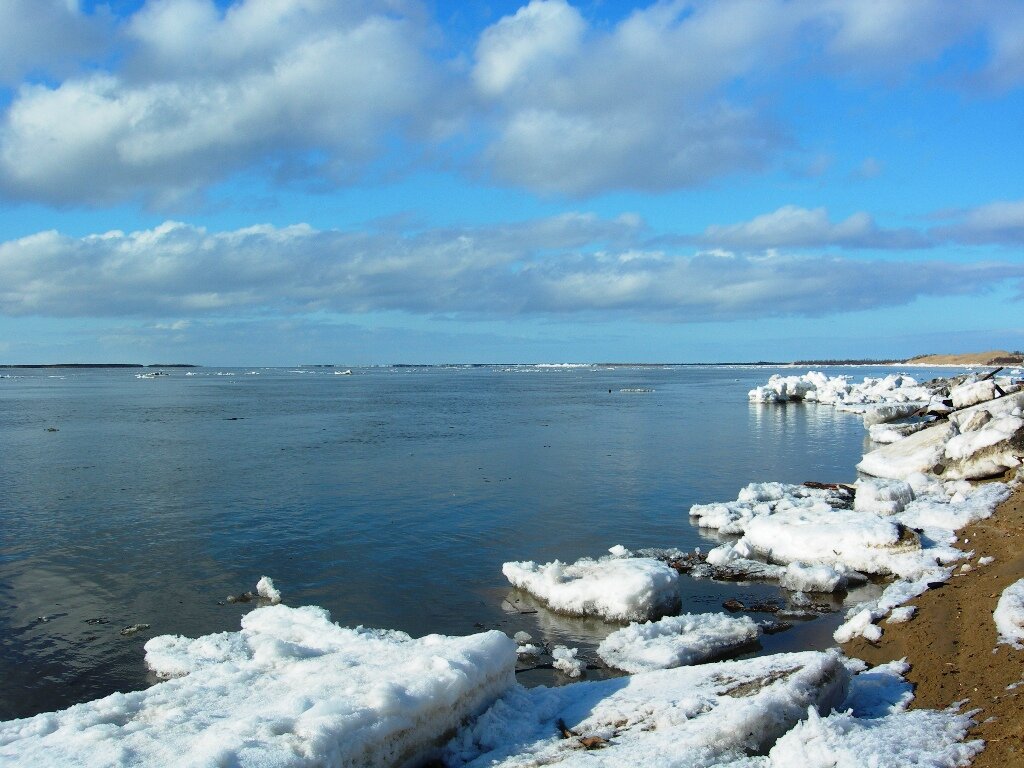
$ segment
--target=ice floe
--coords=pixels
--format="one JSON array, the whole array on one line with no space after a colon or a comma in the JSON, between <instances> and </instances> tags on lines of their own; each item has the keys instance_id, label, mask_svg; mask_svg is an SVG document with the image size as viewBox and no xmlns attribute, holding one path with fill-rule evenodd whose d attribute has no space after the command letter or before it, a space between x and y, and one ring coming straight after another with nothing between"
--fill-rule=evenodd
<instances>
[{"instance_id":1,"label":"ice floe","mask_svg":"<svg viewBox=\"0 0 1024 768\"><path fill-rule=\"evenodd\" d=\"M999 636L999 642L1009 644L1018 649L1024 649L1024 578L1008 586L1002 593L998 601L993 617Z\"/></svg>"},{"instance_id":2,"label":"ice floe","mask_svg":"<svg viewBox=\"0 0 1024 768\"><path fill-rule=\"evenodd\" d=\"M655 622L633 623L612 633L598 646L597 653L610 666L632 673L671 668L703 662L755 642L760 634L757 624L748 617L732 617L721 614L685 614L678 616L667 617Z\"/></svg>"},{"instance_id":3,"label":"ice floe","mask_svg":"<svg viewBox=\"0 0 1024 768\"><path fill-rule=\"evenodd\" d=\"M565 564L559 561L539 565L532 561L503 563L502 571L512 585L528 592L553 610L572 615L596 615L611 621L638 621L654 618L673 609L678 601L676 585L679 574L666 564L653 558L611 556L597 560L584 558L572 564Z\"/></svg>"},{"instance_id":4,"label":"ice floe","mask_svg":"<svg viewBox=\"0 0 1024 768\"><path fill-rule=\"evenodd\" d=\"M0 763L30 766L204 765L297 766L329 764L335 766L400 765L426 757L469 716L479 713L514 684L515 645L505 634L493 631L465 637L427 636L416 640L398 631L342 628L332 623L327 612L317 607L291 608L281 605L260 608L243 617L241 631L190 639L172 636L155 637L146 644L146 663L161 677L173 678L140 692L120 693L54 713L0 723Z\"/></svg>"},{"instance_id":5,"label":"ice floe","mask_svg":"<svg viewBox=\"0 0 1024 768\"><path fill-rule=\"evenodd\" d=\"M549 688L514 688L447 745L444 756L448 766L531 766L548 765L585 766L667 765L679 766L750 765L747 755L764 753L811 708L824 714L844 701L850 676L838 653L804 652L643 673L628 677Z\"/></svg>"}]
</instances>

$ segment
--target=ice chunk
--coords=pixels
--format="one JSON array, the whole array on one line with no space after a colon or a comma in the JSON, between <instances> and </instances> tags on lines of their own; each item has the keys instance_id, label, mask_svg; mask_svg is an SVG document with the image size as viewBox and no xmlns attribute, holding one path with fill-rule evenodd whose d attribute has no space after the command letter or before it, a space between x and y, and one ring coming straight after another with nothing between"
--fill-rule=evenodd
<instances>
[{"instance_id":1,"label":"ice chunk","mask_svg":"<svg viewBox=\"0 0 1024 768\"><path fill-rule=\"evenodd\" d=\"M932 473L941 463L946 441L952 434L952 426L947 423L940 423L912 434L903 439L865 454L857 466L858 471L876 477L894 479L906 479L911 475L917 473Z\"/></svg>"},{"instance_id":2,"label":"ice chunk","mask_svg":"<svg viewBox=\"0 0 1024 768\"><path fill-rule=\"evenodd\" d=\"M844 700L850 675L838 653L803 652L642 673L629 677L582 683L554 688L524 689L518 685L448 744L443 758L450 768L471 768L551 765L580 766L693 766L728 765L733 761L750 766L748 754L763 754L782 734L807 715L808 707L825 713ZM596 739L604 748L592 751L581 750L582 739ZM576 737L563 739L561 726Z\"/></svg>"},{"instance_id":3,"label":"ice chunk","mask_svg":"<svg viewBox=\"0 0 1024 768\"><path fill-rule=\"evenodd\" d=\"M505 563L501 571L514 586L525 590L544 602L553 610L575 615L597 615L613 621L632 621L650 619L672 609L678 602L676 586L678 576L676 571L664 563L653 558L622 558L612 557L599 560L585 558L568 565L556 561L540 565L531 561Z\"/></svg>"},{"instance_id":4,"label":"ice chunk","mask_svg":"<svg viewBox=\"0 0 1024 768\"><path fill-rule=\"evenodd\" d=\"M873 476L895 479L908 479L914 473L940 474L947 479L973 479L993 476L1020 465L1021 441L1024 434L1024 422L1016 411L1024 406L1024 393L1015 393L951 414L948 423L937 424L890 445L884 446L866 454L857 466L859 471ZM987 420L977 416L982 410L992 417ZM977 429L964 431L966 426L976 426L983 422Z\"/></svg>"},{"instance_id":5,"label":"ice chunk","mask_svg":"<svg viewBox=\"0 0 1024 768\"><path fill-rule=\"evenodd\" d=\"M273 604L277 604L281 602L282 598L280 591L276 589L271 578L263 575L257 583L257 594L261 597L269 601Z\"/></svg>"},{"instance_id":6,"label":"ice chunk","mask_svg":"<svg viewBox=\"0 0 1024 768\"><path fill-rule=\"evenodd\" d=\"M988 380L965 383L953 388L950 392L950 398L955 409L962 409L980 403L986 402L995 398L997 394L995 381L989 378Z\"/></svg>"},{"instance_id":7,"label":"ice chunk","mask_svg":"<svg viewBox=\"0 0 1024 768\"><path fill-rule=\"evenodd\" d=\"M854 503L854 510L858 512L868 512L884 515L892 515L902 511L915 498L913 488L906 481L862 478L855 483L856 493Z\"/></svg>"},{"instance_id":8,"label":"ice chunk","mask_svg":"<svg viewBox=\"0 0 1024 768\"><path fill-rule=\"evenodd\" d=\"M930 422L922 421L896 424L889 423L877 424L869 426L869 437L874 442L882 444L889 444L893 443L930 426Z\"/></svg>"},{"instance_id":9,"label":"ice chunk","mask_svg":"<svg viewBox=\"0 0 1024 768\"><path fill-rule=\"evenodd\" d=\"M189 765L334 766L399 765L422 759L467 718L480 712L514 683L515 647L511 640L497 630L458 639L433 635L414 640L402 632L343 628L331 623L328 612L317 607L291 608L281 605L261 607L243 617L241 631L198 638L158 637L147 642L147 663L162 676L183 675L135 693L117 694L57 712L0 724L0 763L33 766Z\"/></svg>"},{"instance_id":10,"label":"ice chunk","mask_svg":"<svg viewBox=\"0 0 1024 768\"><path fill-rule=\"evenodd\" d=\"M551 652L554 668L566 675L573 678L580 677L584 672L586 668L586 664L581 660L577 659L578 649L564 646L556 646Z\"/></svg>"},{"instance_id":11,"label":"ice chunk","mask_svg":"<svg viewBox=\"0 0 1024 768\"><path fill-rule=\"evenodd\" d=\"M1018 649L1024 649L1024 578L1008 586L1002 593L998 601L993 617L999 636L999 642L1009 644Z\"/></svg>"},{"instance_id":12,"label":"ice chunk","mask_svg":"<svg viewBox=\"0 0 1024 768\"><path fill-rule=\"evenodd\" d=\"M836 642L841 644L849 642L855 637L862 636L875 643L882 637L882 629L873 623L875 617L870 609L864 608L838 628L833 635Z\"/></svg>"},{"instance_id":13,"label":"ice chunk","mask_svg":"<svg viewBox=\"0 0 1024 768\"><path fill-rule=\"evenodd\" d=\"M685 614L680 616L666 617L656 622L636 623L612 633L598 646L598 655L609 665L631 673L670 668L698 663L719 656L728 651L751 644L757 639L759 631L755 622L748 617L731 617L720 614Z\"/></svg>"},{"instance_id":14,"label":"ice chunk","mask_svg":"<svg viewBox=\"0 0 1024 768\"><path fill-rule=\"evenodd\" d=\"M862 514L847 510L831 510L825 511L794 509L758 517L750 521L742 541L767 559L782 563L801 562L815 564L844 565L861 572L883 574L898 572L894 555L920 549L920 542L916 534L901 524L876 516Z\"/></svg>"},{"instance_id":15,"label":"ice chunk","mask_svg":"<svg viewBox=\"0 0 1024 768\"><path fill-rule=\"evenodd\" d=\"M910 403L899 403L879 405L865 410L863 417L864 424L868 427L900 420L914 415L921 407L917 402Z\"/></svg>"},{"instance_id":16,"label":"ice chunk","mask_svg":"<svg viewBox=\"0 0 1024 768\"><path fill-rule=\"evenodd\" d=\"M909 622L913 617L917 610L915 606L904 606L902 607L894 608L891 612L886 622L892 624Z\"/></svg>"},{"instance_id":17,"label":"ice chunk","mask_svg":"<svg viewBox=\"0 0 1024 768\"><path fill-rule=\"evenodd\" d=\"M802 592L817 592L830 593L845 587L847 582L845 573L827 565L807 565L797 562L790 562L780 578L780 585L787 589Z\"/></svg>"}]
</instances>

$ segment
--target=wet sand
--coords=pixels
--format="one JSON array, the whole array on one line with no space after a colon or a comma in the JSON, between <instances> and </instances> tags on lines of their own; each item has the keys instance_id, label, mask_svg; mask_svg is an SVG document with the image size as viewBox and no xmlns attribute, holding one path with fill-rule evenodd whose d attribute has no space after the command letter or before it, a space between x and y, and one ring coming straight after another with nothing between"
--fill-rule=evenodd
<instances>
[{"instance_id":1,"label":"wet sand","mask_svg":"<svg viewBox=\"0 0 1024 768\"><path fill-rule=\"evenodd\" d=\"M992 614L1002 590L1024 576L1024 485L1018 486L1010 498L988 519L962 529L957 546L965 551L973 551L972 570L963 574L959 572L941 588L933 589L908 604L918 606L918 612L909 623L894 625L882 622L883 636L876 645L859 638L843 646L845 652L872 665L905 657L912 667L907 677L915 686L914 708L944 708L963 700L965 710L978 710L969 738L984 738L987 748L973 761L972 766L1024 766L1024 684L1010 691L1007 687L1024 680L1024 653L1006 645L998 645ZM993 556L995 561L986 566L977 566L978 557Z\"/></svg>"}]
</instances>

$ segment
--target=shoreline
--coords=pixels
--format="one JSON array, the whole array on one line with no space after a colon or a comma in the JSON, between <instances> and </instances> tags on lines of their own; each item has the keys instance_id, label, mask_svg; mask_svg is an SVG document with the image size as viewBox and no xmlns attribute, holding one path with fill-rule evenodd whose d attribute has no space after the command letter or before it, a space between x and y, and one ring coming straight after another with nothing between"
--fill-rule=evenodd
<instances>
[{"instance_id":1,"label":"shoreline","mask_svg":"<svg viewBox=\"0 0 1024 768\"><path fill-rule=\"evenodd\" d=\"M1019 651L999 643L992 613L1004 588L1024 577L1024 483L1018 482L1012 494L989 518L971 524L959 531L957 548L973 553L971 570L962 574L959 569L943 587L930 590L908 603L919 609L912 621L902 624L883 624L883 635L876 644L859 637L839 647L849 656L876 665L905 658L911 667L905 678L913 684L915 697L910 709L942 709L963 701L962 712L972 712L975 724L967 737L984 739L986 748L970 763L976 768L993 768L1024 763L1024 721L1019 717L1024 698L1024 686L1008 688L1024 679L1024 659ZM978 557L993 556L996 560L987 566L977 566Z\"/></svg>"}]
</instances>

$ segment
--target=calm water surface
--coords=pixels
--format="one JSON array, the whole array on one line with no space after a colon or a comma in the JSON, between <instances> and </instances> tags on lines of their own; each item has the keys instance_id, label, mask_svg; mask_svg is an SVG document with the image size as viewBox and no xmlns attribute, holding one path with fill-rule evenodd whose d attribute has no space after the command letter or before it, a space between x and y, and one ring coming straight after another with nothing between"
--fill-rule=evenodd
<instances>
[{"instance_id":1,"label":"calm water surface","mask_svg":"<svg viewBox=\"0 0 1024 768\"><path fill-rule=\"evenodd\" d=\"M141 646L155 634L197 635L238 629L239 616L254 606L223 603L225 596L251 590L261 574L273 577L289 605L321 604L342 624L397 628L412 633L467 634L485 627L528 631L537 639L581 646L584 657L613 626L549 614L509 612L511 593L499 569L505 560L563 560L602 555L609 546L707 548L717 544L688 523L692 503L731 499L751 481L851 481L865 442L861 419L823 406L749 406L745 393L776 371L749 367L494 368L374 368L339 377L330 369L199 369L146 380L127 370L1 370L0 430L0 720L21 717L149 684ZM723 598L780 596L771 585L725 585L682 579L683 610L717 611ZM834 620L824 619L763 640L762 651L828 643ZM121 627L150 623L148 631L122 638ZM875 368L841 370L858 378L885 372Z\"/></svg>"}]
</instances>

